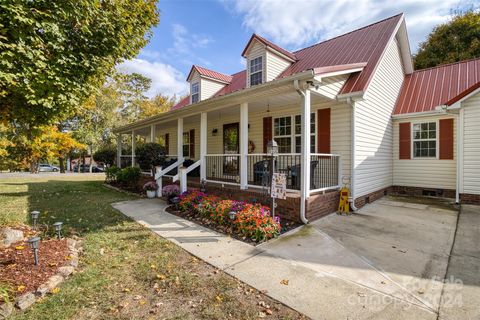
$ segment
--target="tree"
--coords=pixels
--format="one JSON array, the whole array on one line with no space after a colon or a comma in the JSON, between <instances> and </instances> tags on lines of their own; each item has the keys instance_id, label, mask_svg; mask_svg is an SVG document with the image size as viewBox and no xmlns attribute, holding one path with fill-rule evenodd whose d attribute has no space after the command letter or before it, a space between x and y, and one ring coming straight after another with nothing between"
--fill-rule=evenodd
<instances>
[{"instance_id":1,"label":"tree","mask_svg":"<svg viewBox=\"0 0 480 320\"><path fill-rule=\"evenodd\" d=\"M6 135L10 142L2 159L10 165L10 168L20 169L29 168L30 172L36 172L40 161L43 160L49 161L58 158L64 159L68 153L77 150L81 150L86 147L74 139L70 133L62 132L55 126L44 126L32 128L26 126L14 125L6 131Z\"/></svg>"},{"instance_id":2,"label":"tree","mask_svg":"<svg viewBox=\"0 0 480 320\"><path fill-rule=\"evenodd\" d=\"M155 166L160 166L164 164L166 155L165 148L159 144L151 142L152 143L145 143L140 145L136 148L135 152L137 159L137 161L141 168L145 170L153 170Z\"/></svg>"},{"instance_id":3,"label":"tree","mask_svg":"<svg viewBox=\"0 0 480 320\"><path fill-rule=\"evenodd\" d=\"M457 13L449 22L436 26L428 37L426 41L421 44L417 53L414 58L415 66L418 69L433 67L442 64L455 62L467 59L480 57L480 11L475 11L471 10L463 13Z\"/></svg>"},{"instance_id":4,"label":"tree","mask_svg":"<svg viewBox=\"0 0 480 320\"><path fill-rule=\"evenodd\" d=\"M161 94L157 94L156 96L151 99L146 101L142 104L140 113L137 120L144 119L162 113L169 111L176 102L177 101L176 96L170 97Z\"/></svg>"},{"instance_id":5,"label":"tree","mask_svg":"<svg viewBox=\"0 0 480 320\"><path fill-rule=\"evenodd\" d=\"M96 162L100 162L103 163L108 166L112 166L115 162L116 153L116 149L112 146L106 146L96 151L93 155L93 157Z\"/></svg>"},{"instance_id":6,"label":"tree","mask_svg":"<svg viewBox=\"0 0 480 320\"><path fill-rule=\"evenodd\" d=\"M0 4L0 63L2 71L0 75L0 122L9 123L13 121L31 126L51 124L74 115L76 109L81 108L84 99L88 97L104 82L106 76L121 60L135 57L151 36L151 28L158 23L158 13L155 0L84 1L72 0L59 1L43 0L30 1L18 0L3 0Z\"/></svg>"}]
</instances>

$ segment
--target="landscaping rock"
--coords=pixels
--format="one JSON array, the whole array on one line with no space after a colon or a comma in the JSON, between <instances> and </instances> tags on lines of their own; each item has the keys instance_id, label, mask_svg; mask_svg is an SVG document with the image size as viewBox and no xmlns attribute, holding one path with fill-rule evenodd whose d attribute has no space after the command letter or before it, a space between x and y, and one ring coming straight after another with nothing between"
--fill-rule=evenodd
<instances>
[{"instance_id":1,"label":"landscaping rock","mask_svg":"<svg viewBox=\"0 0 480 320\"><path fill-rule=\"evenodd\" d=\"M22 231L14 229L7 227L3 228L0 228L0 248L3 247L7 247L11 245L13 243L20 241L24 239L24 235Z\"/></svg>"},{"instance_id":2,"label":"landscaping rock","mask_svg":"<svg viewBox=\"0 0 480 320\"><path fill-rule=\"evenodd\" d=\"M64 279L61 275L54 275L49 278L46 283L42 284L37 290L37 294L43 296L50 291L58 286Z\"/></svg>"},{"instance_id":3,"label":"landscaping rock","mask_svg":"<svg viewBox=\"0 0 480 320\"><path fill-rule=\"evenodd\" d=\"M61 276L66 277L67 277L74 272L74 267L72 266L63 266L58 269L58 273L59 272Z\"/></svg>"},{"instance_id":4,"label":"landscaping rock","mask_svg":"<svg viewBox=\"0 0 480 320\"><path fill-rule=\"evenodd\" d=\"M16 299L16 305L20 310L24 310L28 308L35 303L36 299L35 295L32 293L27 293L20 296Z\"/></svg>"},{"instance_id":5,"label":"landscaping rock","mask_svg":"<svg viewBox=\"0 0 480 320\"><path fill-rule=\"evenodd\" d=\"M75 251L76 247L77 241L73 239L69 238L67 238L67 245L68 249L73 251L74 249Z\"/></svg>"},{"instance_id":6,"label":"landscaping rock","mask_svg":"<svg viewBox=\"0 0 480 320\"><path fill-rule=\"evenodd\" d=\"M0 320L7 319L11 315L13 311L13 307L12 303L7 302L9 303L5 303L1 305L0 306Z\"/></svg>"},{"instance_id":7,"label":"landscaping rock","mask_svg":"<svg viewBox=\"0 0 480 320\"><path fill-rule=\"evenodd\" d=\"M71 266L75 268L78 266L79 260L78 255L74 254L71 255L70 266Z\"/></svg>"}]
</instances>

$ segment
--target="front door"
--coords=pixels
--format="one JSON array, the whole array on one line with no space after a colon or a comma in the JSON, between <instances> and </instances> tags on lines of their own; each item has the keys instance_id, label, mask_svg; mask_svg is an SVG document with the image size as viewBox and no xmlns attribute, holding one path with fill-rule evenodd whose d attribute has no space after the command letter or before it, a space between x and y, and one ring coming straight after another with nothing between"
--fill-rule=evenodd
<instances>
[{"instance_id":1,"label":"front door","mask_svg":"<svg viewBox=\"0 0 480 320\"><path fill-rule=\"evenodd\" d=\"M239 155L239 123L238 123L225 124L223 127L223 152L225 155L234 154ZM239 171L239 156L225 156L223 166L223 173L227 175L237 175Z\"/></svg>"}]
</instances>

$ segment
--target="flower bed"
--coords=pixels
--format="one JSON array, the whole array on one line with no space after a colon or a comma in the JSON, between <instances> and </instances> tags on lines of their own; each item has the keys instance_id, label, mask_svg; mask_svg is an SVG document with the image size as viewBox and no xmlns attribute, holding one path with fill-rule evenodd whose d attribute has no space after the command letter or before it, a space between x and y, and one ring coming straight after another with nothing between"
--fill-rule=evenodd
<instances>
[{"instance_id":1,"label":"flower bed","mask_svg":"<svg viewBox=\"0 0 480 320\"><path fill-rule=\"evenodd\" d=\"M168 211L172 213L200 223L208 227L221 232L229 234L238 239L252 243L260 243L278 236L283 230L287 230L297 226L296 224L286 221L282 227L278 216L272 218L270 212L270 208L257 203L256 204L227 199L222 199L217 196L204 193L197 190L189 190L179 196L179 202L177 208L170 207Z\"/></svg>"}]
</instances>

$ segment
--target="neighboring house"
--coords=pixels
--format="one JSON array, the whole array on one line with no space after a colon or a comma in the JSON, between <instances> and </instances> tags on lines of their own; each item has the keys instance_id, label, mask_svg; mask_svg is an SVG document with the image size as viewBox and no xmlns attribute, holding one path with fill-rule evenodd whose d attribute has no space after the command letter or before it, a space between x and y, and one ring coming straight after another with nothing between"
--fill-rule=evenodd
<instances>
[{"instance_id":1,"label":"neighboring house","mask_svg":"<svg viewBox=\"0 0 480 320\"><path fill-rule=\"evenodd\" d=\"M122 156L135 165L134 149L137 137L142 136L149 141L162 141L173 160L167 169L157 173L159 180L173 169L181 168L173 180L180 180L183 191L189 185L198 185L199 179L208 181L208 191L238 198L267 200L261 196L270 170L266 144L273 139L278 143L280 152L275 163L278 170L287 176L288 198L279 202L279 211L284 216L306 222L336 210L339 198L338 189L345 184L350 188L350 201L354 209L379 198L388 192L455 197L459 200L480 203L480 59L467 61L414 72L404 16L401 14L295 52L290 52L257 35L253 35L242 53L248 68L231 76L193 65L187 79L190 84L190 95L174 106L170 112L115 129L120 138L125 134L132 136L132 156ZM185 174L199 167L200 178L187 179ZM187 168L181 167L185 158L195 162Z\"/></svg>"}]
</instances>

